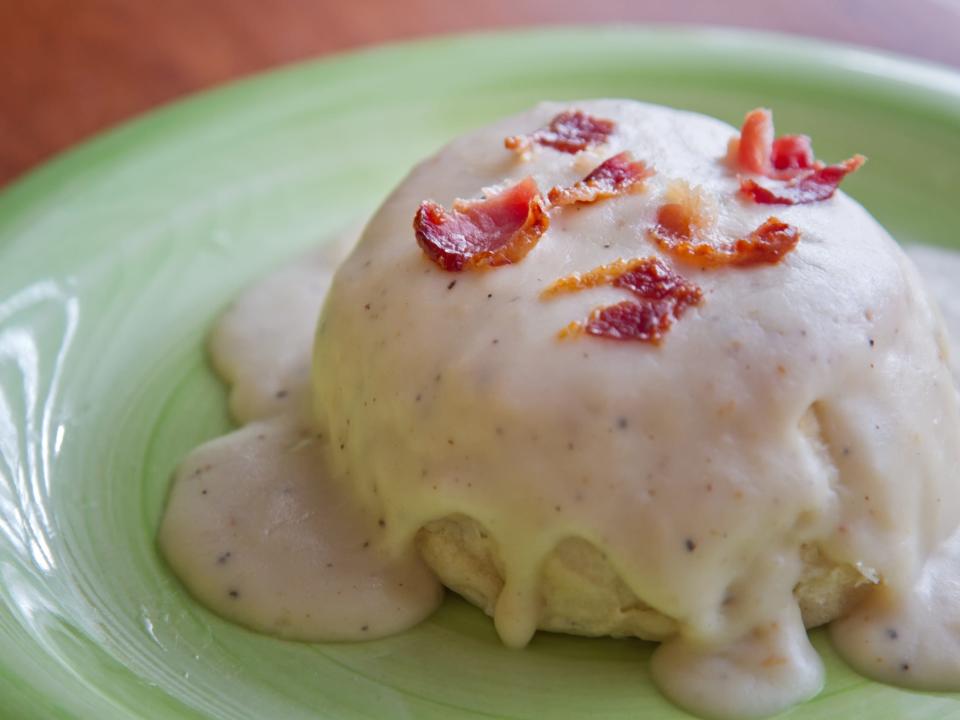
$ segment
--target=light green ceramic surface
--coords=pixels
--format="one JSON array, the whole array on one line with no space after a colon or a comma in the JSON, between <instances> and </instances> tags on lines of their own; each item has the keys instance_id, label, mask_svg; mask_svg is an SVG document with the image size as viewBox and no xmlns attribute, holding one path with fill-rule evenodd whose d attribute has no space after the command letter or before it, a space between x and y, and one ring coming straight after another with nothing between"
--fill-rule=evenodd
<instances>
[{"instance_id":1,"label":"light green ceramic surface","mask_svg":"<svg viewBox=\"0 0 960 720\"><path fill-rule=\"evenodd\" d=\"M653 691L645 666L652 647L636 641L590 640L540 634L525 652L504 649L484 615L453 599L420 628L388 640L348 645L305 645L258 636L212 616L189 598L163 564L153 541L172 470L189 448L229 428L223 389L206 364L202 342L215 317L244 285L372 209L412 163L462 131L546 98L631 97L703 111L736 123L749 107L774 107L780 131L812 133L819 156L833 161L861 151L871 162L844 185L901 239L960 246L960 77L947 71L836 46L769 36L705 31L588 29L481 35L382 48L281 70L176 104L100 137L31 174L0 195L0 718L477 718L687 718ZM839 662L822 633L813 634L828 667L828 686L816 700L786 714L796 719L876 718L960 718L960 696L918 694L867 682Z\"/></svg>"}]
</instances>

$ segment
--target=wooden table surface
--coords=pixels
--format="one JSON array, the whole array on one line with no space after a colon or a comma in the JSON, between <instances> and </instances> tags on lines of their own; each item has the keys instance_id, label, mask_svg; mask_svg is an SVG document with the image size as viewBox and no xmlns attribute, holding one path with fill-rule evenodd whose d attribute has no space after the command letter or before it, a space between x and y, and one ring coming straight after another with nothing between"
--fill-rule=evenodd
<instances>
[{"instance_id":1,"label":"wooden table surface","mask_svg":"<svg viewBox=\"0 0 960 720\"><path fill-rule=\"evenodd\" d=\"M102 129L182 95L287 62L385 41L440 33L523 25L594 22L673 22L739 26L802 34L877 47L960 67L960 0L477 0L465 3L449 0L57 0L0 0L0 185L5 184L49 156Z\"/></svg>"}]
</instances>

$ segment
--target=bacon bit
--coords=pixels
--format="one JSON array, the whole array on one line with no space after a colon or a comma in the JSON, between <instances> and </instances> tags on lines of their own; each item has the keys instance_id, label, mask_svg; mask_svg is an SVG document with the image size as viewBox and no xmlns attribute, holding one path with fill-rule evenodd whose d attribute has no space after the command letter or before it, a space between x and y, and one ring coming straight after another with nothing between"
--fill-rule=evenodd
<instances>
[{"instance_id":1,"label":"bacon bit","mask_svg":"<svg viewBox=\"0 0 960 720\"><path fill-rule=\"evenodd\" d=\"M651 301L670 301L677 306L676 312L680 314L688 305L698 305L702 298L702 290L668 268L661 260L651 257L634 267L613 282L614 286L627 289L639 299Z\"/></svg>"},{"instance_id":2,"label":"bacon bit","mask_svg":"<svg viewBox=\"0 0 960 720\"><path fill-rule=\"evenodd\" d=\"M741 192L760 204L784 204L789 205L809 203L825 200L833 196L840 183L846 175L855 171L864 164L866 158L859 154L841 163L818 168L797 176L791 180L774 187L767 187L749 178L740 178Z\"/></svg>"},{"instance_id":3,"label":"bacon bit","mask_svg":"<svg viewBox=\"0 0 960 720\"><path fill-rule=\"evenodd\" d=\"M797 228L781 221L772 216L747 237L719 246L704 242L694 242L691 238L672 234L660 224L649 232L661 249L682 261L697 264L704 268L725 266L746 267L762 264L775 264L796 247L800 238L800 233Z\"/></svg>"},{"instance_id":4,"label":"bacon bit","mask_svg":"<svg viewBox=\"0 0 960 720\"><path fill-rule=\"evenodd\" d=\"M709 234L714 212L701 190L692 188L686 182L676 182L667 187L666 201L657 211L657 225L650 230L650 235L661 249L671 254L682 261L695 263L704 268L729 265L743 267L760 264L774 264L795 248L801 235L797 229L772 217L747 237L730 242L717 244L699 241Z\"/></svg>"},{"instance_id":5,"label":"bacon bit","mask_svg":"<svg viewBox=\"0 0 960 720\"><path fill-rule=\"evenodd\" d=\"M429 259L445 270L457 272L467 269L481 269L519 262L537 243L550 224L541 195L533 178L527 177L519 183L485 199L471 201L455 200L450 214L441 206L431 201L423 201L415 216L413 225L418 243Z\"/></svg>"},{"instance_id":6,"label":"bacon bit","mask_svg":"<svg viewBox=\"0 0 960 720\"><path fill-rule=\"evenodd\" d=\"M817 202L830 198L846 175L858 169L866 161L862 155L856 155L840 164L828 166L815 159L810 137L803 135L789 135L774 139L774 127L771 111L759 107L746 115L739 137L731 140L728 156L731 162L742 170L783 182L774 187L767 187L752 179L740 179L742 193L760 204L796 204Z\"/></svg>"},{"instance_id":7,"label":"bacon bit","mask_svg":"<svg viewBox=\"0 0 960 720\"><path fill-rule=\"evenodd\" d=\"M560 339L585 334L619 340L635 340L659 344L676 319L680 318L688 307L701 304L703 296L701 289L672 271L661 261L653 256L628 261L620 260L585 273L558 280L545 290L541 297L546 298L565 292L571 292L603 284L608 284L628 290L635 299L595 309L584 323L573 322L557 334Z\"/></svg>"},{"instance_id":8,"label":"bacon bit","mask_svg":"<svg viewBox=\"0 0 960 720\"><path fill-rule=\"evenodd\" d=\"M810 138L805 135L788 135L775 139L772 145L771 162L774 169L778 171L794 172L814 168L817 163L815 159Z\"/></svg>"},{"instance_id":9,"label":"bacon bit","mask_svg":"<svg viewBox=\"0 0 960 720\"><path fill-rule=\"evenodd\" d=\"M578 110L562 112L553 118L546 128L542 128L529 135L510 136L504 139L504 147L520 154L527 152L533 143L551 147L562 152L574 154L584 150L591 146L603 144L614 131L616 127L614 121L595 117Z\"/></svg>"},{"instance_id":10,"label":"bacon bit","mask_svg":"<svg viewBox=\"0 0 960 720\"><path fill-rule=\"evenodd\" d=\"M687 239L704 234L713 223L715 209L710 201L699 188L694 188L684 181L675 181L668 186L665 195L667 202L658 209L657 221L662 233L678 238Z\"/></svg>"},{"instance_id":11,"label":"bacon bit","mask_svg":"<svg viewBox=\"0 0 960 720\"><path fill-rule=\"evenodd\" d=\"M640 192L643 188L643 181L653 175L654 171L642 161L634 161L631 153L627 151L613 156L603 162L580 181L569 187L554 186L548 193L548 201L555 206L563 206L575 204L587 204L629 192Z\"/></svg>"},{"instance_id":12,"label":"bacon bit","mask_svg":"<svg viewBox=\"0 0 960 720\"><path fill-rule=\"evenodd\" d=\"M603 285L613 284L616 279L646 262L649 258L637 258L630 260L618 259L608 264L596 267L585 273L576 273L556 280L541 292L541 299L549 299L560 294L570 293Z\"/></svg>"},{"instance_id":13,"label":"bacon bit","mask_svg":"<svg viewBox=\"0 0 960 720\"><path fill-rule=\"evenodd\" d=\"M736 157L739 165L743 170L759 174L768 174L771 164L771 153L774 140L774 129L771 110L763 108L757 108L747 113L745 117L737 147Z\"/></svg>"},{"instance_id":14,"label":"bacon bit","mask_svg":"<svg viewBox=\"0 0 960 720\"><path fill-rule=\"evenodd\" d=\"M580 322L572 321L565 327L558 331L557 335L557 339L562 340L579 336L579 335L583 334L584 326Z\"/></svg>"},{"instance_id":15,"label":"bacon bit","mask_svg":"<svg viewBox=\"0 0 960 720\"><path fill-rule=\"evenodd\" d=\"M658 344L672 324L671 309L666 303L646 303L642 304L627 300L614 305L598 308L592 311L588 319L582 326L581 332L598 337L603 337L619 340L636 340Z\"/></svg>"},{"instance_id":16,"label":"bacon bit","mask_svg":"<svg viewBox=\"0 0 960 720\"><path fill-rule=\"evenodd\" d=\"M673 237L691 237L695 231L692 217L687 206L681 203L665 203L658 210L657 216L658 228L662 230L664 234Z\"/></svg>"},{"instance_id":17,"label":"bacon bit","mask_svg":"<svg viewBox=\"0 0 960 720\"><path fill-rule=\"evenodd\" d=\"M810 137L803 135L789 135L774 139L774 127L771 110L758 108L747 113L739 137L731 140L728 154L732 164L745 171L773 178L788 179L805 170L823 168L823 164L815 160Z\"/></svg>"}]
</instances>

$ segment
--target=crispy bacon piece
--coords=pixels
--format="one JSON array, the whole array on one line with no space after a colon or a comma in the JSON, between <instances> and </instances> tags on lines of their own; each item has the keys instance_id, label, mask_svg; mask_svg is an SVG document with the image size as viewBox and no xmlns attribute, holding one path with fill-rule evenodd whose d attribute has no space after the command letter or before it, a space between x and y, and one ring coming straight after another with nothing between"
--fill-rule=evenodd
<instances>
[{"instance_id":1,"label":"crispy bacon piece","mask_svg":"<svg viewBox=\"0 0 960 720\"><path fill-rule=\"evenodd\" d=\"M721 245L693 241L692 237L675 234L659 223L650 233L661 249L682 261L696 264L704 268L725 266L746 267L763 264L775 264L796 247L801 236L797 228L781 221L773 216L746 237Z\"/></svg>"},{"instance_id":2,"label":"crispy bacon piece","mask_svg":"<svg viewBox=\"0 0 960 720\"><path fill-rule=\"evenodd\" d=\"M622 259L584 273L557 280L540 295L544 298L605 284L609 284L629 291L635 297L616 304L595 309L584 323L574 322L559 332L558 337L564 338L585 333L594 336L620 340L634 340L659 344L676 319L680 318L687 308L701 304L703 296L701 289L673 271L655 256L626 261Z\"/></svg>"},{"instance_id":3,"label":"crispy bacon piece","mask_svg":"<svg viewBox=\"0 0 960 720\"><path fill-rule=\"evenodd\" d=\"M642 161L634 161L631 153L626 151L608 158L581 180L568 187L555 186L548 192L548 199L551 205L560 207L575 204L587 204L626 193L637 192L643 190L643 181L653 175L654 171Z\"/></svg>"},{"instance_id":4,"label":"crispy bacon piece","mask_svg":"<svg viewBox=\"0 0 960 720\"><path fill-rule=\"evenodd\" d=\"M628 300L616 304L595 309L591 313L588 319L582 324L574 323L565 331L565 335L579 333L619 340L635 340L658 344L669 329L673 321L673 312L667 303L640 303Z\"/></svg>"},{"instance_id":5,"label":"crispy bacon piece","mask_svg":"<svg viewBox=\"0 0 960 720\"><path fill-rule=\"evenodd\" d=\"M746 115L739 138L731 140L729 156L739 169L778 181L773 184L763 184L751 178L740 178L741 193L760 204L796 204L818 202L831 197L845 176L859 168L866 161L862 155L857 155L839 164L826 166L815 158L810 138L804 135L789 135L774 139L774 127L771 111L759 107Z\"/></svg>"},{"instance_id":6,"label":"crispy bacon piece","mask_svg":"<svg viewBox=\"0 0 960 720\"><path fill-rule=\"evenodd\" d=\"M426 201L421 204L414 218L413 225L418 243L429 259L445 270L457 272L467 269L481 269L519 262L534 247L550 224L538 187L532 177L527 177L515 185L485 199L471 201L455 200L451 213L432 201Z\"/></svg>"},{"instance_id":7,"label":"crispy bacon piece","mask_svg":"<svg viewBox=\"0 0 960 720\"><path fill-rule=\"evenodd\" d=\"M818 165L814 155L811 140L807 135L787 135L775 139L772 144L772 150L770 159L773 169L781 173L785 172L792 173L813 168Z\"/></svg>"},{"instance_id":8,"label":"crispy bacon piece","mask_svg":"<svg viewBox=\"0 0 960 720\"><path fill-rule=\"evenodd\" d=\"M771 110L763 108L758 108L747 113L741 131L737 147L736 158L741 169L758 174L767 174L771 166L771 155L774 138L774 129Z\"/></svg>"},{"instance_id":9,"label":"crispy bacon piece","mask_svg":"<svg viewBox=\"0 0 960 720\"><path fill-rule=\"evenodd\" d=\"M701 191L681 182L671 184L666 193L667 202L660 206L657 213L657 224L649 233L661 249L683 261L697 264L704 268L728 265L740 267L777 262L797 245L800 235L797 229L772 217L747 237L733 241L714 244L702 241L712 235L713 212L708 199Z\"/></svg>"},{"instance_id":10,"label":"crispy bacon piece","mask_svg":"<svg viewBox=\"0 0 960 720\"><path fill-rule=\"evenodd\" d=\"M788 179L805 170L822 167L815 159L810 138L804 135L789 135L775 138L772 114L770 110L763 108L758 108L747 113L739 137L732 140L729 154L735 166L744 171L773 178Z\"/></svg>"},{"instance_id":11,"label":"crispy bacon piece","mask_svg":"<svg viewBox=\"0 0 960 720\"><path fill-rule=\"evenodd\" d=\"M687 239L705 235L714 222L716 209L712 202L700 188L696 188L683 181L675 181L668 186L665 195L666 202L658 210L657 221L661 234Z\"/></svg>"},{"instance_id":12,"label":"crispy bacon piece","mask_svg":"<svg viewBox=\"0 0 960 720\"><path fill-rule=\"evenodd\" d=\"M634 266L614 281L614 286L626 289L639 299L650 301L669 301L677 306L677 312L681 313L687 306L699 304L702 298L702 291L695 285L673 271L657 258L649 257Z\"/></svg>"},{"instance_id":13,"label":"crispy bacon piece","mask_svg":"<svg viewBox=\"0 0 960 720\"><path fill-rule=\"evenodd\" d=\"M628 260L618 259L608 264L596 267L584 273L576 273L558 279L545 288L541 293L541 299L549 299L557 295L575 292L603 285L610 284L640 264L646 262L646 258Z\"/></svg>"},{"instance_id":14,"label":"crispy bacon piece","mask_svg":"<svg viewBox=\"0 0 960 720\"><path fill-rule=\"evenodd\" d=\"M752 179L740 178L740 192L759 204L784 204L789 205L809 203L825 200L832 196L845 176L861 167L867 159L861 155L855 156L839 164L821 167L795 177L790 181L769 186L763 185Z\"/></svg>"},{"instance_id":15,"label":"crispy bacon piece","mask_svg":"<svg viewBox=\"0 0 960 720\"><path fill-rule=\"evenodd\" d=\"M614 131L616 126L614 121L589 115L579 110L562 112L553 118L546 128L542 128L529 135L510 136L504 139L504 147L520 154L527 152L534 143L550 147L562 152L573 154L580 152L592 146L603 144Z\"/></svg>"}]
</instances>

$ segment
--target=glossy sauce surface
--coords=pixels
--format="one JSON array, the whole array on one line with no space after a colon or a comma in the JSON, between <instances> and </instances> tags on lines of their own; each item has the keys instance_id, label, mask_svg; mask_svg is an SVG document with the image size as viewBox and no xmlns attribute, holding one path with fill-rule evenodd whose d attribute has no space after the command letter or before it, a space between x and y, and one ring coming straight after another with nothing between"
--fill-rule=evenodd
<instances>
[{"instance_id":1,"label":"glossy sauce surface","mask_svg":"<svg viewBox=\"0 0 960 720\"><path fill-rule=\"evenodd\" d=\"M956 530L951 537L933 551L909 586L899 589L890 586L873 595L850 615L831 625L831 636L839 652L863 674L883 682L926 690L949 691L957 689L960 675L960 532ZM960 387L960 253L924 246L908 246L907 251L918 268L929 291L938 304L948 335L944 340L956 382L954 387ZM956 471L960 480L960 467Z\"/></svg>"},{"instance_id":2,"label":"glossy sauce surface","mask_svg":"<svg viewBox=\"0 0 960 720\"><path fill-rule=\"evenodd\" d=\"M419 623L436 608L442 597L442 587L410 546L398 551L385 545L386 525L356 504L347 481L326 471L328 446L322 430L310 419L309 366L314 324L336 263L357 237L352 231L278 271L245 292L222 317L210 339L212 362L231 387L231 409L242 428L195 449L179 467L158 539L168 561L195 597L219 614L253 629L299 640L361 640L390 635Z\"/></svg>"},{"instance_id":3,"label":"glossy sauce surface","mask_svg":"<svg viewBox=\"0 0 960 720\"><path fill-rule=\"evenodd\" d=\"M325 291L323 280L338 256L326 249L279 271L245 293L225 315L212 336L215 366L233 369L224 379L246 378L233 384L233 397L249 398L237 414L252 421L236 432L200 447L180 467L161 533L162 548L181 579L202 602L218 614L264 632L302 640L355 640L390 634L416 624L435 608L440 589L423 564L409 557L391 560L380 548L364 548L363 543L380 538L384 529L354 506L339 486L323 483L324 446L299 418L296 402L303 402L307 388L294 370L308 363L315 319ZM884 607L870 611L880 622L860 617L838 625L834 632L839 642L850 644L849 659L871 670L868 674L894 683L936 688L950 683L941 673L956 673L960 639L948 626L960 626L960 589L950 586L946 595L922 595L907 602L928 604L922 607ZM801 695L820 683L816 659L807 653L805 639L761 631L720 655L703 656L690 648L676 648L658 657L654 670L665 693L681 693L685 676L696 671L704 688L729 684L729 673L742 673L744 665L766 668L748 702L762 715L782 679L789 678ZM951 339L960 337L960 253L921 246L907 247L943 314ZM279 347L299 348L302 357L266 352L258 340L263 327L271 327ZM275 401L277 381L292 392L293 408ZM926 663L916 649L932 643L942 648ZM717 687L703 694L705 709L716 708ZM954 372L960 382L960 347L953 346ZM786 651L777 644L798 643L799 652ZM291 309L289 297L299 296L305 300Z\"/></svg>"},{"instance_id":4,"label":"glossy sauce surface","mask_svg":"<svg viewBox=\"0 0 960 720\"><path fill-rule=\"evenodd\" d=\"M643 603L677 624L656 652L657 682L683 707L732 716L771 712L817 694L821 671L802 626L796 591L808 566L802 556L810 548L849 578L833 589L839 595L876 585L911 589L928 558L960 523L960 493L955 492L960 456L960 406L941 340L941 322L916 271L895 241L863 208L841 191L821 202L777 207L777 219L799 231L799 242L776 263L689 270L660 249L648 233L677 182L694 183L711 208L707 240L717 245L748 236L770 218L770 207L745 200L725 155L736 130L709 118L627 101L601 100L576 103L582 111L617 123L606 144L574 156L535 146L527 159L496 152L504 137L535 132L570 105L550 102L462 137L414 169L376 212L356 249L338 271L320 321L314 352L315 409L330 426L335 467L352 471L359 499L410 533L439 517L468 516L491 537L502 582L487 606L504 643L523 647L542 622L542 569L565 538L589 542ZM411 242L410 220L425 197L444 206L532 176L538 187L568 186L623 151L656 170L639 192L551 211L550 229L521 262L486 272L444 273ZM541 300L541 293L555 280L615 262L653 255L663 258L702 290L703 302L683 313L659 344L617 342L586 335L558 342L556 330L631 297L625 289L606 285ZM738 671L724 684L693 668L711 668L762 630L763 640L789 667L803 668L804 683L775 682L763 652L740 653ZM751 687L763 677L771 684L761 709Z\"/></svg>"},{"instance_id":5,"label":"glossy sauce surface","mask_svg":"<svg viewBox=\"0 0 960 720\"><path fill-rule=\"evenodd\" d=\"M373 631L372 612L388 608L382 634L414 624L438 603L438 585L411 555L413 534L429 520L463 511L478 520L509 550L501 559L506 582L494 610L496 628L507 645L526 645L538 624L538 567L561 539L576 534L599 546L652 607L682 619L682 633L664 643L654 659L654 678L671 699L698 713L725 717L767 715L817 693L823 670L808 641L790 592L797 580L799 544L815 539L874 582L880 576L907 597L955 522L955 499L937 492L957 480L942 473L958 449L944 445L942 458L916 438L916 461L889 447L889 440L920 422L939 433L957 423L940 359L925 344L936 327L916 277L885 238L882 260L859 255L856 244L827 248L836 224L804 207L787 211L808 240L786 264L812 287L801 308L783 302L780 276L749 275L753 296L742 312L750 321L710 319L710 308L735 299L742 289L706 278L704 314L676 327L660 357L572 344L552 355L559 318L582 316L592 303L624 299L613 287L533 306L550 280L630 254L623 240L653 222L654 205L615 215L609 207L564 218L523 264L476 277L451 278L424 266L389 234L426 194L413 181L390 198L339 277L340 291L321 321L312 397L320 423L305 423L286 397L311 401L304 374L320 292L297 308L271 300L298 285L289 279L240 300L213 342L215 363L234 384L233 408L241 421L266 416L272 450L256 456L257 424L196 451L179 472L161 537L166 554L189 588L214 610L251 626L304 639L360 639ZM357 521L323 539L334 518L313 525L315 551L283 554L297 539L267 545L270 512L251 512L244 518L254 530L238 536L224 511L202 512L190 470L227 466L223 481L242 474L226 461L246 454L258 464L237 499L266 507L290 485L266 478L296 476L298 503L337 507L348 484ZM382 591L402 575L417 576L417 593L377 594L365 614L340 606L350 626L336 622L337 605L319 621L305 618L312 600L333 589L354 588L350 603L361 606L362 583L315 574L316 583L300 593L295 612L279 591L264 595L242 612L230 589L275 563L294 563L295 571L266 578L278 590L293 576L312 572L308 553L334 563L341 551ZM919 361L941 369L912 379L916 403L901 417L885 384L916 346ZM835 314L818 294L820 265L838 261L831 252L877 279L874 285L851 273ZM673 169L711 177L717 187L728 181L694 157L723 147L725 133L715 127L698 139ZM456 176L438 199L447 203L491 172L529 172L497 160ZM831 199L850 238L881 231L848 198ZM257 334L243 328L291 327L282 368L274 367ZM866 674L904 683L864 661L860 635L836 631L843 653ZM549 387L573 367L584 367L584 386L568 385L566 396L583 409L567 414ZM623 230L603 237L604 247L567 245L567 238L599 233L586 217ZM762 220L727 208L718 223L734 237ZM214 575L224 552L257 559L236 575ZM876 466L924 479L923 494L876 475ZM644 400L671 413L647 412L628 382L638 368L648 376ZM568 181L584 169L545 167L540 184ZM433 304L443 313L422 326L409 324L410 313ZM357 551L374 529L378 562L366 565ZM669 478L714 473L704 487L678 486ZM901 627L914 627L921 617L903 602L896 606ZM864 337L837 336L829 327L840 318ZM798 429L812 407L817 433L812 439ZM881 283L899 288L908 304L890 303ZM598 377L606 378L622 392L597 397ZM960 687L960 675L932 659L947 679L942 684ZM925 270L935 278L956 266L933 260ZM537 458L556 457L557 471L544 476ZM446 152L477 160L467 141ZM318 494L307 493L309 467L315 467ZM654 116L642 132L672 127ZM667 452L676 429L685 452ZM797 408L781 403L783 387L796 396ZM461 329L479 313L496 320ZM751 359L758 363L742 384L739 372ZM596 355L608 372L599 376L589 359ZM724 600L731 588L741 600L731 609ZM939 574L938 592L950 590L952 580ZM516 357L540 360L537 368L509 360ZM675 373L693 393L677 394ZM956 283L930 280L933 293ZM416 271L428 279L400 287ZM938 656L925 640L916 652ZM461 433L458 419L470 416L472 424ZM802 359L793 336L806 338ZM492 393L500 405L477 404Z\"/></svg>"}]
</instances>

